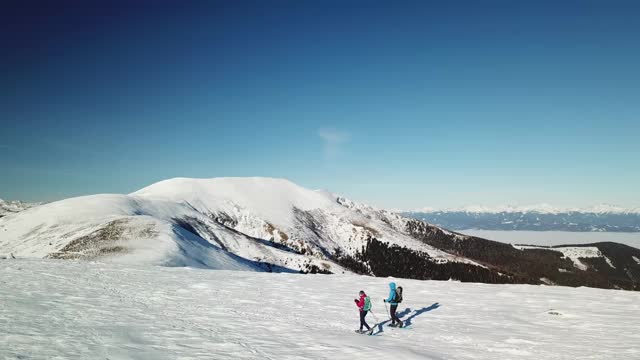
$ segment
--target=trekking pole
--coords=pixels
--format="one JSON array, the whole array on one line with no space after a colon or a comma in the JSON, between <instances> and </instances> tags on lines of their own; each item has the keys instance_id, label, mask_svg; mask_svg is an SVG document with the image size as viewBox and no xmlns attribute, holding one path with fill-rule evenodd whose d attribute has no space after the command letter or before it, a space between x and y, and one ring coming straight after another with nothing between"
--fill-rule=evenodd
<instances>
[{"instance_id":1,"label":"trekking pole","mask_svg":"<svg viewBox=\"0 0 640 360\"><path fill-rule=\"evenodd\" d=\"M373 311L370 309L369 311L374 318L374 319L376 322L377 323L381 322L379 320Z\"/></svg>"},{"instance_id":2,"label":"trekking pole","mask_svg":"<svg viewBox=\"0 0 640 360\"><path fill-rule=\"evenodd\" d=\"M386 301L384 302L385 304L385 308L387 312L389 319L391 319L391 318L387 305Z\"/></svg>"}]
</instances>

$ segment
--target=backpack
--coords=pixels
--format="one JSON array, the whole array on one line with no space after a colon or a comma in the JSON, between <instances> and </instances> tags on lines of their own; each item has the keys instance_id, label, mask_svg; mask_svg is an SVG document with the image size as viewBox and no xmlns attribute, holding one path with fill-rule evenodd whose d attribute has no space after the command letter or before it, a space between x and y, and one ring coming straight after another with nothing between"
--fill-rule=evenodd
<instances>
[{"instance_id":1,"label":"backpack","mask_svg":"<svg viewBox=\"0 0 640 360\"><path fill-rule=\"evenodd\" d=\"M398 286L395 292L394 300L393 302L397 303L401 303L403 300L403 288Z\"/></svg>"},{"instance_id":2,"label":"backpack","mask_svg":"<svg viewBox=\"0 0 640 360\"><path fill-rule=\"evenodd\" d=\"M367 295L365 298L363 309L363 311L369 311L371 308L371 302L369 297Z\"/></svg>"}]
</instances>

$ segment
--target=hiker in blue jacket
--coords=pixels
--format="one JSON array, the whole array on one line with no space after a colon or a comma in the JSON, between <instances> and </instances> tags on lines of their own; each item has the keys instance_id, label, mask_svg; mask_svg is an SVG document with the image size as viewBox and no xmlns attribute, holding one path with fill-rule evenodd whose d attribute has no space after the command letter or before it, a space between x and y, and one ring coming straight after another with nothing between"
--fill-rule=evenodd
<instances>
[{"instance_id":1,"label":"hiker in blue jacket","mask_svg":"<svg viewBox=\"0 0 640 360\"><path fill-rule=\"evenodd\" d=\"M401 327L403 326L403 322L399 319L396 313L397 307L398 307L398 303L402 301L402 296L401 291L399 294L395 283L391 282L389 285L390 289L389 297L383 301L390 304L390 314L392 322L389 326L396 327L396 326Z\"/></svg>"}]
</instances>

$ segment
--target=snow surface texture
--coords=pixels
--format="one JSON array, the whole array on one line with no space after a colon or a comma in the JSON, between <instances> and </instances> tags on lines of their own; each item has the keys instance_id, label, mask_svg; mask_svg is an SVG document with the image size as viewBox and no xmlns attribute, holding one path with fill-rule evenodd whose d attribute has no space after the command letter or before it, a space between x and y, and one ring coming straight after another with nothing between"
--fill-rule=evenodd
<instances>
[{"instance_id":1,"label":"snow surface texture","mask_svg":"<svg viewBox=\"0 0 640 360\"><path fill-rule=\"evenodd\" d=\"M404 289L404 301L398 309L409 329L376 328L374 337L353 333L358 326L358 313L353 301L359 290L364 289L373 301L373 313L381 320L388 318L381 299L387 296L389 279L344 275L306 275L224 271L51 260L1 260L0 265L0 358L11 359L333 359L640 359L640 334L637 330L640 294L634 292L579 288L514 285L494 285L452 282L396 280ZM367 318L372 325L375 318L370 314Z\"/></svg>"},{"instance_id":2,"label":"snow surface texture","mask_svg":"<svg viewBox=\"0 0 640 360\"><path fill-rule=\"evenodd\" d=\"M175 227L168 221L169 217L195 213L185 206L172 204L144 202L124 195L96 195L69 199L32 208L0 220L0 248L5 253L11 253L18 257L44 257L57 254L74 241L89 244L79 251L64 251L64 258L90 259L101 256L109 257L115 261L134 262L179 266L185 265L238 270L252 270L250 263L235 258L219 248L203 242L192 234Z\"/></svg>"},{"instance_id":3,"label":"snow surface texture","mask_svg":"<svg viewBox=\"0 0 640 360\"><path fill-rule=\"evenodd\" d=\"M327 260L337 248L344 254L353 255L373 236L386 242L425 252L439 262L453 261L472 262L433 248L411 237L405 231L407 219L394 213L357 204L327 192L308 190L283 179L261 178L233 178L195 179L177 178L159 182L129 195L94 195L68 199L35 207L0 219L0 255L13 254L18 257L46 257L90 260L99 258L122 262L177 266L196 266L219 269L254 270L267 263L286 270L306 270L310 265L336 273L344 272L344 268Z\"/></svg>"}]
</instances>

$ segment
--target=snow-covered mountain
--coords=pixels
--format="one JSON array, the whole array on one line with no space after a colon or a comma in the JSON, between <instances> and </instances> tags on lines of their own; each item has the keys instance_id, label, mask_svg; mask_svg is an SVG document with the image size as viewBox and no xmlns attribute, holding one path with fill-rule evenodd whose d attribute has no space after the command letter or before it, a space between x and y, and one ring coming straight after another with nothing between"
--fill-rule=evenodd
<instances>
[{"instance_id":1,"label":"snow-covered mountain","mask_svg":"<svg viewBox=\"0 0 640 360\"><path fill-rule=\"evenodd\" d=\"M9 214L16 213L35 206L40 205L40 203L27 203L19 201L6 201L0 198L0 218Z\"/></svg>"},{"instance_id":2,"label":"snow-covered mountain","mask_svg":"<svg viewBox=\"0 0 640 360\"><path fill-rule=\"evenodd\" d=\"M640 207L625 207L609 204L598 204L593 206L580 208L576 207L557 207L549 204L541 203L543 204L523 205L504 205L496 206L472 205L455 208L438 209L431 207L426 207L406 212L424 213L443 212L443 213L452 212L483 213L527 213L550 214L557 214L577 212L583 213L604 214L640 214Z\"/></svg>"},{"instance_id":3,"label":"snow-covered mountain","mask_svg":"<svg viewBox=\"0 0 640 360\"><path fill-rule=\"evenodd\" d=\"M341 266L330 260L336 252L347 255L353 255L366 244L367 239L374 236L395 244L426 253L440 261L469 261L435 249L398 230L408 220L387 211L354 209L354 204L341 205L344 201L329 193L305 189L286 180L265 178L237 178L193 179L177 178L160 182L128 195L95 195L68 199L39 206L4 218L0 223L0 253L12 253L16 256L85 259L106 258L116 261L148 262L154 264L203 266L217 268L262 269L275 267L280 269L339 272L345 271Z\"/></svg>"},{"instance_id":4,"label":"snow-covered mountain","mask_svg":"<svg viewBox=\"0 0 640 360\"><path fill-rule=\"evenodd\" d=\"M625 208L618 206L603 204L585 208L559 208L546 204L527 206L501 206L497 207L469 206L461 208L438 210L430 208L426 208L403 213L405 215L439 225L447 228L461 230L473 229L482 230L520 230L543 231L612 232L640 232L640 208Z\"/></svg>"},{"instance_id":5,"label":"snow-covered mountain","mask_svg":"<svg viewBox=\"0 0 640 360\"><path fill-rule=\"evenodd\" d=\"M93 260L173 266L191 266L218 269L336 273L353 272L378 276L394 276L410 278L473 281L495 283L548 283L636 289L640 278L640 266L630 256L640 257L640 250L630 248L628 256L618 256L619 247L599 247L602 261L585 260L582 268L574 267L571 259L554 250L522 249L448 231L428 223L354 202L326 191L309 190L283 179L261 178L232 178L198 179L176 178L154 184L128 195L107 194L77 197L34 207L0 218L0 254L26 257ZM605 258L610 259L616 271L609 269Z\"/></svg>"}]
</instances>

